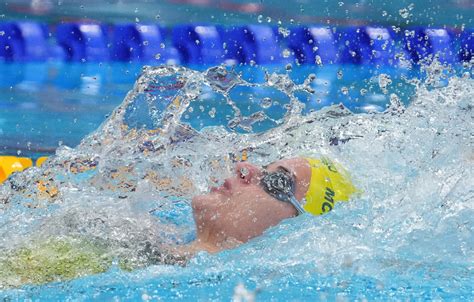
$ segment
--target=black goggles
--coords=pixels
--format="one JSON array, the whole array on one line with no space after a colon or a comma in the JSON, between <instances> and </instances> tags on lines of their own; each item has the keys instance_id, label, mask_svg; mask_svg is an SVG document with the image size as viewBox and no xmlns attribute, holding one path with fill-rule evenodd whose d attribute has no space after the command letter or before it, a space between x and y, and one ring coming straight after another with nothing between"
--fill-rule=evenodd
<instances>
[{"instance_id":1,"label":"black goggles","mask_svg":"<svg viewBox=\"0 0 474 302\"><path fill-rule=\"evenodd\" d=\"M299 214L305 213L305 211L294 195L295 193L295 182L294 178L290 172L281 167L279 171L271 172L265 172L260 182L261 185L266 192L273 197L281 201L290 203L295 207Z\"/></svg>"}]
</instances>

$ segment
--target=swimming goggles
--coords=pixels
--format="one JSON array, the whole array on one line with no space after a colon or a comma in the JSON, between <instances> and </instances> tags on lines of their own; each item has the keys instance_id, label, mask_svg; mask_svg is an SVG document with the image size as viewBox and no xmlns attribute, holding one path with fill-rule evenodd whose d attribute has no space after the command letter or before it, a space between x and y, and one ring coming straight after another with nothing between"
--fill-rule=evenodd
<instances>
[{"instance_id":1,"label":"swimming goggles","mask_svg":"<svg viewBox=\"0 0 474 302\"><path fill-rule=\"evenodd\" d=\"M282 167L281 166L279 171L271 172L264 172L264 175L260 182L261 185L266 192L273 197L281 201L290 203L295 207L298 212L298 215L302 214L306 212L298 201L294 196L295 188L295 182L293 177L290 172Z\"/></svg>"}]
</instances>

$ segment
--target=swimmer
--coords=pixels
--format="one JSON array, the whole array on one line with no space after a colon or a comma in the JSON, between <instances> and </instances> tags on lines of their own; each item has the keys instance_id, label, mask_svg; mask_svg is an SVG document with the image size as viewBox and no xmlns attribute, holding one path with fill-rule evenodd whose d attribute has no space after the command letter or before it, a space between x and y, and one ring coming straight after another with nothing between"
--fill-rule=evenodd
<instances>
[{"instance_id":1,"label":"swimmer","mask_svg":"<svg viewBox=\"0 0 474 302\"><path fill-rule=\"evenodd\" d=\"M260 235L269 228L278 224L283 220L307 213L314 215L320 215L331 210L337 201L348 201L356 190L343 168L326 158L317 159L297 157L277 161L263 168L258 167L246 162L240 162L236 164L234 176L225 180L223 186L212 188L208 194L195 196L192 200L192 207L197 230L197 239L187 248L194 252L202 250L213 253L232 248Z\"/></svg>"},{"instance_id":2,"label":"swimmer","mask_svg":"<svg viewBox=\"0 0 474 302\"><path fill-rule=\"evenodd\" d=\"M211 188L209 193L192 197L192 207L197 233L197 239L187 245L175 246L156 246L144 241L143 248L134 255L116 255L107 242L102 242L98 239L86 238L63 238L46 240L25 248L9 251L0 257L0 287L20 286L24 283L42 284L53 281L73 279L80 276L108 271L115 259L121 269L129 270L153 264L186 265L189 259L202 250L211 253L233 248L263 234L269 228L277 225L283 220L304 214L319 215L331 211L336 202L347 201L357 191L344 169L326 158L316 159L298 157L276 161L265 167L261 168L246 162L236 163L234 176L225 180L223 186Z\"/></svg>"}]
</instances>

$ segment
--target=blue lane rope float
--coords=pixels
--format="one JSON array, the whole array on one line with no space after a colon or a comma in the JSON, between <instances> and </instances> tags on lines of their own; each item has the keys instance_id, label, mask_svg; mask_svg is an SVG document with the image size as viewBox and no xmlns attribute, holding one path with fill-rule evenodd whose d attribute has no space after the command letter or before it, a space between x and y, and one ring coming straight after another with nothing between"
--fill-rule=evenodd
<instances>
[{"instance_id":1,"label":"blue lane rope float","mask_svg":"<svg viewBox=\"0 0 474 302\"><path fill-rule=\"evenodd\" d=\"M172 35L173 44L177 49L180 54L183 63L194 64L217 64L223 61L224 54L223 43L217 27L213 26L197 25L199 26L187 25L178 25L173 28Z\"/></svg>"},{"instance_id":2,"label":"blue lane rope float","mask_svg":"<svg viewBox=\"0 0 474 302\"><path fill-rule=\"evenodd\" d=\"M430 55L438 55L441 62L452 63L460 61L470 61L474 52L474 31L470 29L459 30L453 29L413 27L398 30L377 26L330 27L318 26L301 26L284 29L264 25L222 26L195 24L176 25L172 28L161 27L157 24L124 24L110 25L87 22L66 23L48 27L41 23L16 21L0 23L0 60L17 62L54 60L80 62L134 61L161 63L170 62L188 64L218 64L229 60L245 64L278 64L297 61L302 64L337 64L341 63L362 64L397 65L396 55L402 53L415 62Z\"/></svg>"}]
</instances>

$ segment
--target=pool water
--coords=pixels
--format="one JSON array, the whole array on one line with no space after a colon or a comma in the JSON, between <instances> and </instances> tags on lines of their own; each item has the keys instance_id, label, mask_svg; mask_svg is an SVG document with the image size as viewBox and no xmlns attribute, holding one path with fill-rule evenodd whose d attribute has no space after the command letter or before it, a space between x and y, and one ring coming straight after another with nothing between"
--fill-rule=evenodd
<instances>
[{"instance_id":1,"label":"pool water","mask_svg":"<svg viewBox=\"0 0 474 302\"><path fill-rule=\"evenodd\" d=\"M31 157L48 156L53 154L58 146L63 145L75 147L82 138L96 129L122 100L142 70L142 65L125 63L2 63L0 67L0 74L5 75L0 82L0 149L3 155L17 155ZM312 96L303 100L308 110L316 110L332 104L343 104L354 112L384 111L392 93L396 93L403 103L408 104L414 92L413 85L406 84L407 80L421 75L420 70L352 65L334 65L315 68L311 66L295 66L287 73L297 83L303 83L309 74L315 74L316 78L311 85L315 92ZM241 73L243 78L251 82L260 83L265 80L265 72L287 72L284 66L267 66L261 67L236 67L237 72ZM258 88L247 88L239 92L238 102L259 103ZM205 106L207 112L219 105L213 104L214 100L208 100ZM388 78L386 86L381 88L379 81ZM212 119L216 125L219 118L225 118L225 113ZM190 118L190 123L195 127L199 128L197 121ZM191 66L203 71L210 66Z\"/></svg>"},{"instance_id":2,"label":"pool water","mask_svg":"<svg viewBox=\"0 0 474 302\"><path fill-rule=\"evenodd\" d=\"M468 66L451 73L435 64L418 71L363 69L346 66L317 70L315 79L304 69L262 71L259 67L243 71L242 76L228 68L221 67L200 71L168 67L146 68L135 83L134 88L100 126L74 149L63 145L44 166L15 175L0 190L0 203L3 213L0 221L1 249L7 250L39 240L80 236L94 238L105 245L116 258L104 273L37 285L23 285L13 274L1 293L6 299L81 300L222 300L252 298L259 300L471 300L474 296L473 280L474 244L473 140L472 136L474 85ZM200 252L187 266L145 265L130 271L120 269L120 256L138 256L143 242L159 245L162 241L184 243L192 239L193 229L188 201L195 192L204 192L217 181L212 176L227 177L232 169L231 157L245 149L249 151L249 161L263 165L280 158L303 154L309 156L328 156L349 169L361 194L346 204L340 204L329 214L319 217L304 215L286 221L239 248L212 255ZM86 133L106 117L102 111L94 122L78 124ZM93 100L99 104L112 91L101 87ZM172 188L167 190L159 186L160 176L171 177ZM40 182L49 188L46 195L34 185ZM192 184L192 190L180 180L188 178ZM77 88L75 98L86 94ZM328 106L333 101L347 106ZM45 128L56 122L44 121ZM150 209L163 209L150 215ZM79 136L70 142L77 145ZM19 110L29 111L26 105Z\"/></svg>"}]
</instances>

